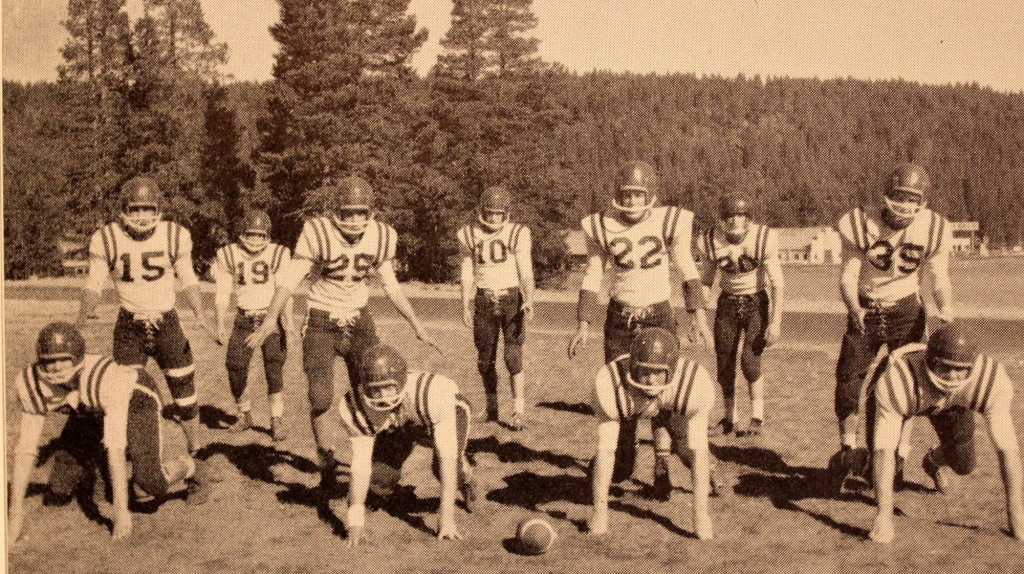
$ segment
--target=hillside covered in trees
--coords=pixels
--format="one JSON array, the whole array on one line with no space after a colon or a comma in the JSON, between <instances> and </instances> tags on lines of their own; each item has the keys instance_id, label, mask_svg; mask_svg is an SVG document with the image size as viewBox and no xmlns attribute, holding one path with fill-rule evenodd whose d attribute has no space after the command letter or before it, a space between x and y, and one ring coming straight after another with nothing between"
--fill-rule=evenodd
<instances>
[{"instance_id":1,"label":"hillside covered in trees","mask_svg":"<svg viewBox=\"0 0 1024 574\"><path fill-rule=\"evenodd\" d=\"M830 224L852 204L876 202L882 179L897 162L913 160L927 167L937 186L928 203L954 220L976 220L993 247L1020 245L1024 236L1024 93L1001 93L975 85L924 85L899 80L879 81L570 72L537 58L529 0L457 0L438 64L425 76L417 75L408 62L426 36L407 13L408 0L340 4L329 0L281 0L281 21L271 30L280 47L271 82L229 84L216 71L225 56L202 19L198 0L150 0L145 17L130 22L122 0L69 0L70 37L58 82L27 85L4 81L5 278L60 273L56 241L63 234L87 233L117 212L117 187L135 173L153 173L170 197L168 213L192 229L200 262L232 235L231 223L248 205L268 209L285 242L295 240L304 214L330 207L318 188L325 179L353 171L365 177L378 189L380 216L398 228L403 277L432 281L450 280L456 272L448 263L456 248L453 234L484 187L503 182L517 193L517 217L534 226L539 277L558 276L566 261L562 231L575 226L586 211L608 205L617 165L636 158L654 162L662 176L662 201L689 207L706 223L720 192L742 188L753 196L762 219L775 226Z\"/></svg>"}]
</instances>

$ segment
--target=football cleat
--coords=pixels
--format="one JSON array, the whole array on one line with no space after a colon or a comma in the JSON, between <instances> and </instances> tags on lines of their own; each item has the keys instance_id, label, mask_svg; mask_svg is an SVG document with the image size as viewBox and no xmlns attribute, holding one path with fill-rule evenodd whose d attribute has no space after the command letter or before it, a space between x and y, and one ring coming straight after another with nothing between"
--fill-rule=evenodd
<instances>
[{"instance_id":1,"label":"football cleat","mask_svg":"<svg viewBox=\"0 0 1024 574\"><path fill-rule=\"evenodd\" d=\"M868 484L864 477L866 469L870 468L869 455L867 449L859 448L854 448L844 445L841 450L831 457L828 468L830 492L836 496L851 492L862 490Z\"/></svg>"},{"instance_id":2,"label":"football cleat","mask_svg":"<svg viewBox=\"0 0 1024 574\"><path fill-rule=\"evenodd\" d=\"M941 494L945 494L949 492L951 484L946 469L942 466L937 464L933 459L933 450L929 450L922 459L922 466L925 472L933 481L935 491Z\"/></svg>"},{"instance_id":3,"label":"football cleat","mask_svg":"<svg viewBox=\"0 0 1024 574\"><path fill-rule=\"evenodd\" d=\"M472 513L478 498L478 492L476 478L470 474L465 480L460 487L465 507L467 512Z\"/></svg>"},{"instance_id":4,"label":"football cleat","mask_svg":"<svg viewBox=\"0 0 1024 574\"><path fill-rule=\"evenodd\" d=\"M735 428L735 424L727 419L723 417L719 422L709 428L709 436L727 436L733 433Z\"/></svg>"},{"instance_id":5,"label":"football cleat","mask_svg":"<svg viewBox=\"0 0 1024 574\"><path fill-rule=\"evenodd\" d=\"M518 431L522 431L526 428L523 422L523 417L521 413L514 413L511 420L510 426L511 430L518 432Z\"/></svg>"},{"instance_id":6,"label":"football cleat","mask_svg":"<svg viewBox=\"0 0 1024 574\"><path fill-rule=\"evenodd\" d=\"M278 442L283 441L288 437L283 429L283 422L282 417L271 417L271 437L273 441Z\"/></svg>"},{"instance_id":7,"label":"football cleat","mask_svg":"<svg viewBox=\"0 0 1024 574\"><path fill-rule=\"evenodd\" d=\"M54 322L44 327L39 333L37 339L36 352L38 361L36 371L39 377L48 384L66 384L80 371L85 354L85 342L83 337L76 327L66 322Z\"/></svg>"},{"instance_id":8,"label":"football cleat","mask_svg":"<svg viewBox=\"0 0 1024 574\"><path fill-rule=\"evenodd\" d=\"M719 475L717 468L713 467L710 471L709 475L710 487L710 496L722 498L729 497L733 492L732 486Z\"/></svg>"},{"instance_id":9,"label":"football cleat","mask_svg":"<svg viewBox=\"0 0 1024 574\"><path fill-rule=\"evenodd\" d=\"M239 414L235 423L230 426L228 430L233 433L240 433L252 428L253 424L251 413L247 411Z\"/></svg>"},{"instance_id":10,"label":"football cleat","mask_svg":"<svg viewBox=\"0 0 1024 574\"><path fill-rule=\"evenodd\" d=\"M752 418L747 429L742 436L754 437L752 436L760 436L762 431L763 425L763 420L756 418Z\"/></svg>"},{"instance_id":11,"label":"football cleat","mask_svg":"<svg viewBox=\"0 0 1024 574\"><path fill-rule=\"evenodd\" d=\"M653 482L648 492L650 497L661 502L666 502L670 500L673 487L667 462L667 460L660 457L656 459L653 471Z\"/></svg>"},{"instance_id":12,"label":"football cleat","mask_svg":"<svg viewBox=\"0 0 1024 574\"><path fill-rule=\"evenodd\" d=\"M135 177L124 183L121 188L122 201L120 219L125 228L136 234L146 234L154 230L161 218L162 200L159 189L155 181L147 177Z\"/></svg>"}]
</instances>

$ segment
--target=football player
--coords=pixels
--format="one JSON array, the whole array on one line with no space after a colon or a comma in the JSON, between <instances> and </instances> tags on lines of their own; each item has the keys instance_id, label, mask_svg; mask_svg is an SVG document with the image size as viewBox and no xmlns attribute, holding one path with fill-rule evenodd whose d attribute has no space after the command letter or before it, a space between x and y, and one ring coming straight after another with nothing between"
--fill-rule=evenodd
<instances>
[{"instance_id":1,"label":"football player","mask_svg":"<svg viewBox=\"0 0 1024 574\"><path fill-rule=\"evenodd\" d=\"M922 272L928 273L938 318L945 323L952 319L951 287L948 268L952 237L951 227L945 218L926 208L926 198L931 188L931 179L922 167L912 164L904 164L897 167L887 181L880 213L873 218L860 206L842 216L837 225L842 241L841 295L848 310L848 320L837 365L835 403L841 437L841 449L829 460L835 489L842 490L846 478L855 473L859 419L858 412L860 390L869 366L880 349L892 350L910 343L921 342L925 335L926 319L921 290ZM898 463L900 469L907 454L905 443L900 448Z\"/></svg>"},{"instance_id":2,"label":"football player","mask_svg":"<svg viewBox=\"0 0 1024 574\"><path fill-rule=\"evenodd\" d=\"M240 225L238 241L227 245L218 250L213 271L216 286L215 297L215 319L218 329L218 336L221 341L227 340L227 309L233 292L236 297L237 311L226 354L226 364L231 392L235 399L239 414L237 422L229 429L233 432L242 432L252 427L251 400L246 392L250 360L254 351L246 345L246 339L263 321L278 284L283 262L292 259L289 248L270 241L271 223L266 212L251 210L244 215ZM282 372L286 357L286 333L295 333L290 297L276 329L263 341L262 348L271 418L271 437L277 442L285 439L282 421L284 408Z\"/></svg>"},{"instance_id":3,"label":"football player","mask_svg":"<svg viewBox=\"0 0 1024 574\"><path fill-rule=\"evenodd\" d=\"M504 360L510 375L513 400L512 430L522 430L525 401L522 349L525 337L524 324L532 318L534 281L531 253L531 233L527 226L509 221L511 195L505 187L495 186L485 190L479 201L476 221L463 226L457 233L462 252L461 277L464 325L473 329L474 342L478 352L478 368L483 380L486 396L487 421L498 421L496 352L500 333L504 333Z\"/></svg>"},{"instance_id":4,"label":"football player","mask_svg":"<svg viewBox=\"0 0 1024 574\"><path fill-rule=\"evenodd\" d=\"M714 325L718 381L722 389L725 415L713 429L716 434L731 434L739 421L735 394L736 360L741 336L743 340L740 365L749 386L751 416L746 435L759 435L764 421L764 384L761 367L761 356L765 348L777 341L781 329L783 278L778 253L778 237L774 230L750 220L750 201L739 194L722 196L720 202L718 223L702 233L695 242L694 251L706 285L711 288L717 272L720 289Z\"/></svg>"},{"instance_id":5,"label":"football player","mask_svg":"<svg viewBox=\"0 0 1024 574\"><path fill-rule=\"evenodd\" d=\"M135 177L122 185L122 211L119 220L103 226L92 235L89 248L89 274L82 292L77 325L83 327L98 305L105 281L108 277L112 280L121 305L113 334L113 359L120 365L144 367L150 357L154 357L165 376L174 404L172 408L174 416L182 421L191 453L199 448L198 404L194 380L194 362L189 342L182 330L175 306L176 301L175 284L177 280L201 327L216 340L216 331L203 313L198 282L192 264L192 239L188 230L176 223L162 219L162 198L156 183L148 177Z\"/></svg>"},{"instance_id":6,"label":"football player","mask_svg":"<svg viewBox=\"0 0 1024 574\"><path fill-rule=\"evenodd\" d=\"M682 424L672 426L674 449L683 464L691 469L693 488L693 524L698 539L710 539L714 534L708 508L708 498L713 488L719 488L711 478L711 457L708 444L708 418L715 399L713 384L706 369L697 363L679 356L678 340L672 332L656 327L649 327L639 331L632 341L628 352L605 365L598 371L595 381L594 410L598 419L598 443L596 455L592 464L593 513L589 521L589 531L594 534L602 534L608 531L608 501L610 484L624 481L632 475L636 456L636 428L638 419L655 417L660 413L672 413L680 416Z\"/></svg>"},{"instance_id":7,"label":"football player","mask_svg":"<svg viewBox=\"0 0 1024 574\"><path fill-rule=\"evenodd\" d=\"M402 467L419 440L429 437L433 444L434 452L432 468L441 485L438 539L462 539L454 520L454 507L457 490L461 490L467 509L471 509L476 496L472 470L465 453L472 409L453 380L438 374L408 369L405 361L395 349L386 345L374 345L364 350L358 363L359 373L352 388L339 403L340 417L350 436L352 456L350 468L351 475L345 524L348 531L347 546L357 546L365 536L365 519L367 495L371 491L385 504L400 481Z\"/></svg>"},{"instance_id":8,"label":"football player","mask_svg":"<svg viewBox=\"0 0 1024 574\"><path fill-rule=\"evenodd\" d=\"M187 502L194 504L205 503L210 493L210 476L205 463L188 456L164 461L162 457L161 430L161 402L153 379L146 371L130 366L120 366L108 357L87 353L84 338L73 325L63 322L48 324L39 333L36 346L37 360L19 372L15 384L21 415L11 486L9 541L16 542L22 534L26 512L24 503L47 415L54 413L69 414L68 424L87 437L100 435L106 448L113 499L113 538L118 539L128 536L132 529L132 518L128 508L128 473L126 459L131 458L134 484L150 496L161 497L181 482L189 491ZM100 461L95 459L77 461L81 468L92 468ZM67 436L71 441L82 438Z\"/></svg>"},{"instance_id":9,"label":"football player","mask_svg":"<svg viewBox=\"0 0 1024 574\"><path fill-rule=\"evenodd\" d=\"M706 319L705 299L701 277L692 257L691 243L693 212L673 206L656 207L658 184L654 168L646 162L629 162L619 174L612 213L599 212L587 216L581 222L588 244L588 263L581 287L577 310L578 328L567 348L571 359L587 344L590 324L599 321L598 295L606 267L610 269L612 278L604 328L604 355L606 364L628 352L632 336L642 327L654 326L675 332L677 321L669 301L671 292L669 260L681 271L686 309L691 316L690 338L710 344L711 338ZM666 427L668 421L659 416L651 421L656 450L655 465L656 484L661 488L667 488L667 458L670 454L671 441Z\"/></svg>"},{"instance_id":10,"label":"football player","mask_svg":"<svg viewBox=\"0 0 1024 574\"><path fill-rule=\"evenodd\" d=\"M361 349L378 342L375 326L367 307L369 291L366 279L374 273L380 278L387 296L412 327L418 339L437 348L425 331L397 281L393 265L398 234L392 227L372 218L373 191L369 184L359 177L349 176L336 181L328 181L313 197L327 199L332 205L316 206L326 213L306 219L291 260L282 275L265 317L245 342L252 349L259 347L277 328L278 317L294 289L309 275L308 314L305 324L303 346L303 362L308 381L312 428L321 463L321 483L323 492L329 492L335 483L336 462L332 446L337 425L326 414L333 404L334 368L335 356L340 355L345 361L351 383L358 371L356 360Z\"/></svg>"},{"instance_id":11,"label":"football player","mask_svg":"<svg viewBox=\"0 0 1024 574\"><path fill-rule=\"evenodd\" d=\"M984 418L997 453L1005 491L1009 531L1017 541L1024 541L1024 503L1022 499L1022 475L1018 441L1010 411L1014 388L1002 364L978 351L971 334L960 322L952 322L936 330L928 339L927 345L912 342L878 361L871 375L866 413L868 420L868 445L873 454L873 474L878 510L869 538L881 543L891 542L894 536L893 520L895 463L894 452L901 438L901 430L912 417L927 416L936 432L939 444L924 455L923 466L939 493L946 493L951 486L949 472L967 476L975 469L974 412L980 413Z\"/></svg>"}]
</instances>

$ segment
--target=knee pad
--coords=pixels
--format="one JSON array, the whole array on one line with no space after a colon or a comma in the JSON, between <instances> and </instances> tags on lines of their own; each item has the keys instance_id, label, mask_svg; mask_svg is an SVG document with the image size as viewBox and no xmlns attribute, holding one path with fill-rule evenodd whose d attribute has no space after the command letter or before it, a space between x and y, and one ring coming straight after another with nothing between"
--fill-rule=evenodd
<instances>
[{"instance_id":1,"label":"knee pad","mask_svg":"<svg viewBox=\"0 0 1024 574\"><path fill-rule=\"evenodd\" d=\"M513 375L520 373L522 370L522 344L506 344L504 356L505 356L505 363L509 373Z\"/></svg>"},{"instance_id":2,"label":"knee pad","mask_svg":"<svg viewBox=\"0 0 1024 574\"><path fill-rule=\"evenodd\" d=\"M174 400L195 396L196 392L194 382L194 365L190 365L186 367L180 368L165 369L164 372L168 387Z\"/></svg>"}]
</instances>

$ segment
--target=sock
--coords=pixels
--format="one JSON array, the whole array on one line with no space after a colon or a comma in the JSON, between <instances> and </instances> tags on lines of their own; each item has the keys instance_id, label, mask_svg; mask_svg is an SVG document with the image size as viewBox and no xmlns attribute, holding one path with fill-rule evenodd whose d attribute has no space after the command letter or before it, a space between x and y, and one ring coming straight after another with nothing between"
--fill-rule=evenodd
<instances>
[{"instance_id":1,"label":"sock","mask_svg":"<svg viewBox=\"0 0 1024 574\"><path fill-rule=\"evenodd\" d=\"M271 417L282 417L284 409L283 393L274 393L269 395Z\"/></svg>"}]
</instances>

